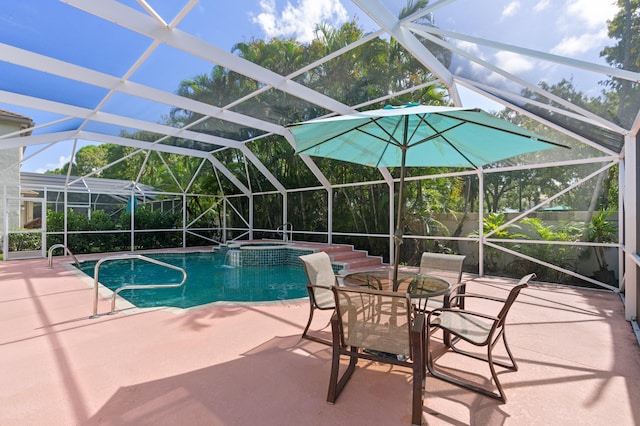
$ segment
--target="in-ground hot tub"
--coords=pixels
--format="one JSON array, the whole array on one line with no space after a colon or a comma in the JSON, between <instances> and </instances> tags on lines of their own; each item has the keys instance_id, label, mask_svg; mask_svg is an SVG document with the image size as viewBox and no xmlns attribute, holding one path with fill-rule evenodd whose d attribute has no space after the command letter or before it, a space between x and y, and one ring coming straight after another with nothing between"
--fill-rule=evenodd
<instances>
[{"instance_id":1,"label":"in-ground hot tub","mask_svg":"<svg viewBox=\"0 0 640 426\"><path fill-rule=\"evenodd\" d=\"M234 242L227 245L226 250L225 264L229 266L240 267L245 267L278 265L301 266L298 256L311 253L313 250L297 248L293 245L285 242L271 241L250 241L245 243L241 242Z\"/></svg>"},{"instance_id":2,"label":"in-ground hot tub","mask_svg":"<svg viewBox=\"0 0 640 426\"><path fill-rule=\"evenodd\" d=\"M267 241L263 242L250 242L244 243L240 242L228 244L228 249L245 250L257 250L276 249L280 249L289 247L289 243L273 241L274 242Z\"/></svg>"}]
</instances>

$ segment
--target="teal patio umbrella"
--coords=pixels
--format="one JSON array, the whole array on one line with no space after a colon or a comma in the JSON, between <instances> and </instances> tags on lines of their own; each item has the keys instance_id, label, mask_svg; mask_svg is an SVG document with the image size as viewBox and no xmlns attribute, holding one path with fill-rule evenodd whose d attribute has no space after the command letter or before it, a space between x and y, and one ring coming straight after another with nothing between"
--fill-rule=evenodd
<instances>
[{"instance_id":1,"label":"teal patio umbrella","mask_svg":"<svg viewBox=\"0 0 640 426\"><path fill-rule=\"evenodd\" d=\"M382 109L359 112L352 114L312 120L287 126L294 138L296 145L296 153L345 161L376 167L400 167L397 214L397 223L395 234L394 280L397 280L399 247L402 242L402 219L403 191L406 167L461 167L476 168L518 155L558 147L566 147L478 109L432 106L410 104L402 106L388 106Z\"/></svg>"}]
</instances>

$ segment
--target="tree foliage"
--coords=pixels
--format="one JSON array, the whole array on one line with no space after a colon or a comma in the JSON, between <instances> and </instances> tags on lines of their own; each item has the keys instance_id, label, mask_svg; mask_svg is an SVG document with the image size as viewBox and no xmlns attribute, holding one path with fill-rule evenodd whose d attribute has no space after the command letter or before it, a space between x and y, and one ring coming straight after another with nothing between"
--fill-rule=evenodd
<instances>
[{"instance_id":1,"label":"tree foliage","mask_svg":"<svg viewBox=\"0 0 640 426\"><path fill-rule=\"evenodd\" d=\"M403 93L383 101L390 104L413 102L447 106L451 101L440 84L427 84L414 92L404 90L435 80L433 75L394 39L375 38L327 61L320 61L326 56L361 40L365 34L354 19L335 29L323 23L317 26L315 39L306 45L291 39L251 40L238 43L232 49L238 56L283 76L289 76L308 65L315 64L294 77L294 81L347 105L366 105L367 110L384 106L382 102L369 104L370 100L386 96L390 93ZM339 232L389 234L389 190L384 183L351 188L340 184L382 179L379 171L373 168L329 159L313 158L315 162L332 184L341 185L330 193L323 190L288 193L286 219L282 213L283 195L264 195L256 198L253 212L256 228L274 229L288 221L299 231L327 231L328 197L332 197L334 231ZM76 153L75 161L51 173L81 175L93 173L100 177L138 181L168 192L187 192L222 196L239 193L238 187L207 163L205 168L199 158L139 150L129 147L105 144L82 148ZM265 89L262 83L220 66L214 66L210 72L184 78L176 89L178 95L223 108L251 95L250 99L231 107L233 111L281 125L307 120L329 113L321 107L273 88ZM177 127L189 127L202 133L238 141L245 141L248 148L280 184L289 189L320 186L317 179L285 139L278 135L264 135L264 131L202 115L186 109L173 108L163 124ZM405 192L405 233L420 235L444 235L449 231L435 219L435 214L456 212L458 223L451 235L460 237L466 216L478 209L478 179L475 175L452 178L408 182ZM593 166L548 168L484 174L484 196L486 211L497 214L508 209L522 210L532 206L593 170ZM613 78L602 82L605 89L600 96L589 96L579 91L569 78L553 83L540 82L540 87L587 110L619 123L627 123L629 111L638 111L627 107L640 98L637 84ZM640 48L638 0L618 0L620 11L609 24L609 35L615 42L600 53L613 66L635 71L640 69ZM275 192L274 183L239 150L186 139L166 138L159 143L211 152L239 181L254 193ZM617 202L617 170L614 166L597 179L586 183L583 191L573 191L557 201L576 209L598 210ZM545 134L549 128L506 108L499 116L535 132ZM553 138L572 146L571 158L593 156L597 151L557 132ZM430 246L417 242L403 247L403 259L410 261L419 250L454 251L456 247ZM422 43L447 68L451 63L451 52L423 38ZM384 253L389 249L386 238L368 238L364 248L376 253ZM157 143L162 136L148 132L122 132L123 137ZM428 0L409 1L399 14L402 19L427 6ZM563 106L526 89L521 96L558 108ZM191 196L187 208L195 216L210 207ZM434 174L452 170L428 168L411 168L409 176ZM539 162L555 160L556 152L540 152L527 157ZM233 201L239 211L246 212L250 203L240 198ZM237 216L229 215L228 226L246 226ZM431 14L421 18L431 25L436 25ZM355 238L337 237L342 242L355 242ZM512 165L519 158L494 165ZM399 170L390 169L393 176L398 176ZM575 132L594 130L576 128ZM500 216L488 216L495 222Z\"/></svg>"}]
</instances>

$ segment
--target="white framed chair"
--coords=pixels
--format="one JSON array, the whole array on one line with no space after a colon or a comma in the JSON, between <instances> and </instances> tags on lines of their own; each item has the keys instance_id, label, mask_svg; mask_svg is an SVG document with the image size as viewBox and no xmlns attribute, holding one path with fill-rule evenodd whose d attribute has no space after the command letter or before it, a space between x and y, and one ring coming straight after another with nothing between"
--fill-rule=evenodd
<instances>
[{"instance_id":1,"label":"white framed chair","mask_svg":"<svg viewBox=\"0 0 640 426\"><path fill-rule=\"evenodd\" d=\"M331 288L338 285L337 278L334 272L329 255L324 252L318 252L307 255L298 256L304 267L308 282L307 285L307 290L309 298L310 309L308 321L301 337L310 340L331 346L332 342L307 334L312 322L315 309L324 310L333 310L335 307L334 296Z\"/></svg>"}]
</instances>

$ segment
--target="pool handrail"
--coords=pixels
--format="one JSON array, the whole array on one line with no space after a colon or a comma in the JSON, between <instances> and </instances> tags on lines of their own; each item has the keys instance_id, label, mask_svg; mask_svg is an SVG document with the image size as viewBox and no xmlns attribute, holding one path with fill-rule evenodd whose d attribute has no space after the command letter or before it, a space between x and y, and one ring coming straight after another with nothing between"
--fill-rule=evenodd
<instances>
[{"instance_id":1,"label":"pool handrail","mask_svg":"<svg viewBox=\"0 0 640 426\"><path fill-rule=\"evenodd\" d=\"M180 283L157 284L141 285L131 284L122 286L113 291L111 303L111 310L109 314L115 313L115 304L116 298L119 292L125 290L164 288L173 288L183 286L187 279L187 274L184 269L161 261L137 254L125 254L123 255L109 256L99 259L94 268L94 295L93 314L88 318L98 318L99 316L97 312L99 290L99 269L102 263L113 260L132 259L137 259L179 271L182 273L183 277Z\"/></svg>"},{"instance_id":2,"label":"pool handrail","mask_svg":"<svg viewBox=\"0 0 640 426\"><path fill-rule=\"evenodd\" d=\"M276 231L278 235L282 234L283 236L283 241L286 242L293 241L293 226L291 222L287 222L277 227Z\"/></svg>"},{"instance_id":3,"label":"pool handrail","mask_svg":"<svg viewBox=\"0 0 640 426\"><path fill-rule=\"evenodd\" d=\"M76 265L76 267L80 268L80 265L78 260L74 254L63 244L54 244L49 248L48 253L48 268L51 269L53 268L52 259L52 254L54 249L59 248L64 248L64 249L68 255L69 255L73 258L74 262Z\"/></svg>"}]
</instances>

